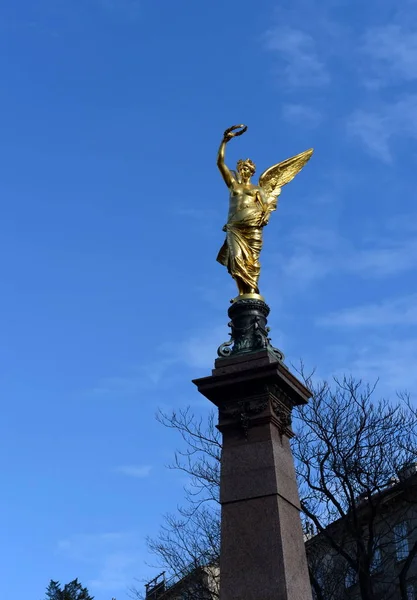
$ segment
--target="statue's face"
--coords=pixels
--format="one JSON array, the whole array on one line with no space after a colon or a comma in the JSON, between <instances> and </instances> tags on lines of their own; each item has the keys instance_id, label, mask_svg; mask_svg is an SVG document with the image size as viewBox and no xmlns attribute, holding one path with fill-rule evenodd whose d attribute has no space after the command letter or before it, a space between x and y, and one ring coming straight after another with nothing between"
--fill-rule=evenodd
<instances>
[{"instance_id":1,"label":"statue's face","mask_svg":"<svg viewBox=\"0 0 417 600\"><path fill-rule=\"evenodd\" d=\"M239 165L238 169L241 177L242 181L246 182L249 181L252 174L252 169L246 163L242 163L244 164Z\"/></svg>"}]
</instances>

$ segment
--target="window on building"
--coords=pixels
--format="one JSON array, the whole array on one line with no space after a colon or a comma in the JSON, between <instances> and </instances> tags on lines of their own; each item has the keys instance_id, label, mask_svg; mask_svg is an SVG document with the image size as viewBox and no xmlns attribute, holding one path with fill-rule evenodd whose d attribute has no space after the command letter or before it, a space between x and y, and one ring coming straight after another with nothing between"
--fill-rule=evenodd
<instances>
[{"instance_id":1,"label":"window on building","mask_svg":"<svg viewBox=\"0 0 417 600\"><path fill-rule=\"evenodd\" d=\"M407 600L416 600L415 590L414 585L410 584L407 587Z\"/></svg>"},{"instance_id":2,"label":"window on building","mask_svg":"<svg viewBox=\"0 0 417 600\"><path fill-rule=\"evenodd\" d=\"M396 553L397 561L403 560L408 557L409 551L408 528L407 522L403 521L395 526L394 531L396 549Z\"/></svg>"},{"instance_id":3,"label":"window on building","mask_svg":"<svg viewBox=\"0 0 417 600\"><path fill-rule=\"evenodd\" d=\"M382 568L382 555L380 547L376 547L373 554L372 558L371 567L371 573L378 573Z\"/></svg>"},{"instance_id":4,"label":"window on building","mask_svg":"<svg viewBox=\"0 0 417 600\"><path fill-rule=\"evenodd\" d=\"M357 580L357 574L355 570L351 567L348 567L348 568L345 575L345 587L348 588L352 587L356 582Z\"/></svg>"}]
</instances>

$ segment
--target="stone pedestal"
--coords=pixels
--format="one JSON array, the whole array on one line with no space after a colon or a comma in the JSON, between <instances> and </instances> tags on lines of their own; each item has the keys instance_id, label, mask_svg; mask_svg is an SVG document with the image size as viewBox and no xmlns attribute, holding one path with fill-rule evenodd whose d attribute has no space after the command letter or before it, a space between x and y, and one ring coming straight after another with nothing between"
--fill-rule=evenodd
<instances>
[{"instance_id":1,"label":"stone pedestal","mask_svg":"<svg viewBox=\"0 0 417 600\"><path fill-rule=\"evenodd\" d=\"M231 352L229 357L217 359L211 376L194 381L200 392L219 408L219 427L223 437L220 498L222 509L220 571L220 600L312 600L299 511L299 501L292 455L289 440L294 435L291 426L291 413L293 406L306 403L310 395L309 391L292 375L279 358L279 352L271 348L268 340L263 349L252 350L247 346L244 352ZM266 320L261 329L266 332ZM251 336L250 327L245 327Z\"/></svg>"}]
</instances>

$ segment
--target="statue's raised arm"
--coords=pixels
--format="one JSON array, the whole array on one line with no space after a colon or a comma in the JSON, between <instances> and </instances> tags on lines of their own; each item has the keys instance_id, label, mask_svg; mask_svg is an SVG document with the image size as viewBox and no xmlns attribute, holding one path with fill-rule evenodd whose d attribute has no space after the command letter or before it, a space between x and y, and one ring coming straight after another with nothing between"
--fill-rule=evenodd
<instances>
[{"instance_id":1,"label":"statue's raised arm","mask_svg":"<svg viewBox=\"0 0 417 600\"><path fill-rule=\"evenodd\" d=\"M217 165L224 180L228 188L230 188L236 180L236 175L235 171L230 170L225 163L225 154L226 144L232 139L237 136L239 136L246 132L247 127L243 125L236 125L229 128L225 131L218 151L217 160Z\"/></svg>"},{"instance_id":2,"label":"statue's raised arm","mask_svg":"<svg viewBox=\"0 0 417 600\"><path fill-rule=\"evenodd\" d=\"M225 163L225 152L226 144L233 138L246 132L247 127L243 125L235 125L225 131L217 156L217 165L230 192L228 220L224 228L226 232L226 239L218 255L217 260L226 267L236 283L239 291L238 299L244 297L256 297L260 298L258 284L260 269L259 257L262 246L262 229L268 222L271 212L276 210L278 197L282 187L291 181L301 170L312 156L314 150L310 149L270 167L261 174L258 185L251 184L251 178L255 173L255 164L249 159L237 161L237 172L229 169Z\"/></svg>"}]
</instances>

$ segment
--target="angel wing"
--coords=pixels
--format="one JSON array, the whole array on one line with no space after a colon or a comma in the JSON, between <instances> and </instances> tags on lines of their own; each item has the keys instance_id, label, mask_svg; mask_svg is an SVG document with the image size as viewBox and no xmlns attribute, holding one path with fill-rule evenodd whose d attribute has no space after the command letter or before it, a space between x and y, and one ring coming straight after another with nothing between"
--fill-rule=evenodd
<instances>
[{"instance_id":1,"label":"angel wing","mask_svg":"<svg viewBox=\"0 0 417 600\"><path fill-rule=\"evenodd\" d=\"M265 193L268 198L269 202L275 201L280 192L280 188L290 182L302 169L311 157L313 153L313 149L310 149L270 167L261 174L259 178L259 186L262 187Z\"/></svg>"}]
</instances>

